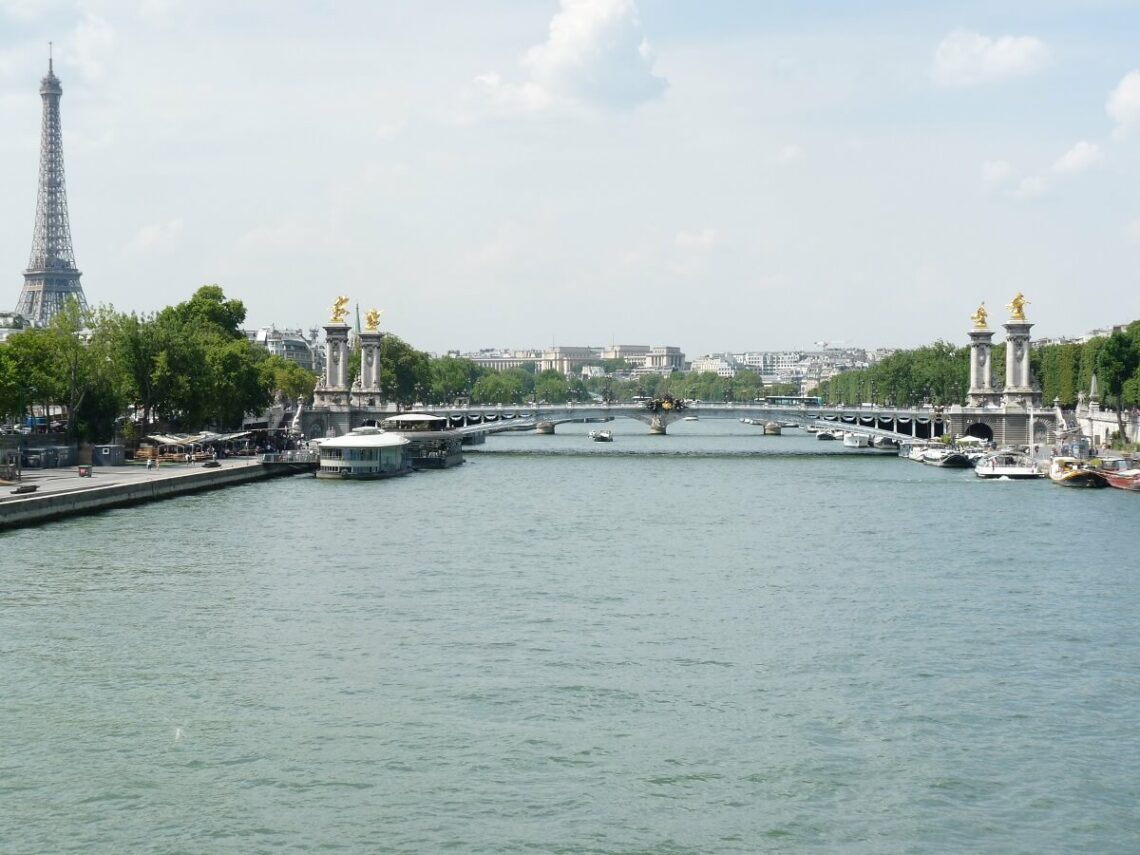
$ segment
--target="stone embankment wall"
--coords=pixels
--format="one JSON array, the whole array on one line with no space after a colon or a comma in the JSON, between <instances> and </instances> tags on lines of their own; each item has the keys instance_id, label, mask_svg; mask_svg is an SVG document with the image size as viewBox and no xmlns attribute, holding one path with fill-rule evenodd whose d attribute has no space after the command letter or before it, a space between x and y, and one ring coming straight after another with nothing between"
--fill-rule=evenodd
<instances>
[{"instance_id":1,"label":"stone embankment wall","mask_svg":"<svg viewBox=\"0 0 1140 855\"><path fill-rule=\"evenodd\" d=\"M1114 410L1100 410L1098 406L1078 408L1076 412L1077 420L1083 435L1089 437L1095 447L1107 446L1110 437L1119 430L1117 414ZM1123 420L1128 439L1134 443L1140 436L1140 416L1134 411L1125 410Z\"/></svg>"},{"instance_id":2,"label":"stone embankment wall","mask_svg":"<svg viewBox=\"0 0 1140 855\"><path fill-rule=\"evenodd\" d=\"M6 496L0 506L0 530L37 524L56 519L169 498L289 474L295 474L296 470L283 466L248 465L232 468L208 469L178 474L174 477L156 477L128 483L116 483L103 486L78 486L74 489L22 496Z\"/></svg>"}]
</instances>

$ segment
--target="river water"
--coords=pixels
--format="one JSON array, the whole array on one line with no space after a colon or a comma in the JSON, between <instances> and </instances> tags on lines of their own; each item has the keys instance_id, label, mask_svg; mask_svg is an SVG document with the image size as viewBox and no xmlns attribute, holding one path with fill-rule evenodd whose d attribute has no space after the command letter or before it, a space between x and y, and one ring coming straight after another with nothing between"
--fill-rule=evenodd
<instances>
[{"instance_id":1,"label":"river water","mask_svg":"<svg viewBox=\"0 0 1140 855\"><path fill-rule=\"evenodd\" d=\"M683 422L652 438L642 424L620 421L613 444L590 443L584 426L561 426L557 436L494 436L459 469L373 483L332 483L293 477L0 534L0 852L562 852L567 853L938 852L1132 852L1140 850L1140 579L1135 544L1140 497L1119 491L1071 491L1046 483L980 482L971 474L843 450L795 432L772 438L737 423Z\"/></svg>"}]
</instances>

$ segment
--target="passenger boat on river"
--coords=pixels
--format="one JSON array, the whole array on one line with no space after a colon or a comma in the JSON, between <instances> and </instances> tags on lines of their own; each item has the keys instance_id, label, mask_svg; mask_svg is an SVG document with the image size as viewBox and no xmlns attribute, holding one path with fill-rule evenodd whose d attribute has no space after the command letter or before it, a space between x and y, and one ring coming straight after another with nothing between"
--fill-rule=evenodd
<instances>
[{"instance_id":1,"label":"passenger boat on river","mask_svg":"<svg viewBox=\"0 0 1140 855\"><path fill-rule=\"evenodd\" d=\"M316 478L362 480L392 477L406 474L412 470L411 460L407 452L409 441L398 434L384 432L375 427L360 427L343 436L319 440L319 464L316 474Z\"/></svg>"},{"instance_id":2,"label":"passenger boat on river","mask_svg":"<svg viewBox=\"0 0 1140 855\"><path fill-rule=\"evenodd\" d=\"M1045 473L1031 455L1015 449L1003 449L982 457L975 465L975 473L980 479L1036 479L1044 477Z\"/></svg>"},{"instance_id":3,"label":"passenger boat on river","mask_svg":"<svg viewBox=\"0 0 1140 855\"><path fill-rule=\"evenodd\" d=\"M456 466L464 462L462 450L463 435L460 431L451 429L449 419L428 413L408 412L389 417L381 423L385 431L403 436L410 442L409 455L413 469L438 469Z\"/></svg>"},{"instance_id":4,"label":"passenger boat on river","mask_svg":"<svg viewBox=\"0 0 1140 855\"><path fill-rule=\"evenodd\" d=\"M1098 468L1102 476L1109 486L1119 489L1134 491L1140 491L1140 469L1136 460L1125 458L1105 458Z\"/></svg>"},{"instance_id":5,"label":"passenger boat on river","mask_svg":"<svg viewBox=\"0 0 1140 855\"><path fill-rule=\"evenodd\" d=\"M1101 471L1090 467L1084 462L1074 457L1060 456L1052 458L1049 471L1049 478L1056 484L1069 487L1092 488L1104 488L1109 484Z\"/></svg>"}]
</instances>

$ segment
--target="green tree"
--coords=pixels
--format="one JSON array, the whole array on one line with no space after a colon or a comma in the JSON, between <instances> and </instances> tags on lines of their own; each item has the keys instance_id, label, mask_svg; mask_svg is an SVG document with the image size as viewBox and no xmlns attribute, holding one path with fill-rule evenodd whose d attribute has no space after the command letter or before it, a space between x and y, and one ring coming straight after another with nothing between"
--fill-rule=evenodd
<instances>
[{"instance_id":1,"label":"green tree","mask_svg":"<svg viewBox=\"0 0 1140 855\"><path fill-rule=\"evenodd\" d=\"M396 335L389 333L383 337L381 345L381 384L382 392L388 399L396 402L399 408L409 407L431 389L431 369L428 355L412 347Z\"/></svg>"},{"instance_id":2,"label":"green tree","mask_svg":"<svg viewBox=\"0 0 1140 855\"><path fill-rule=\"evenodd\" d=\"M548 369L537 375L534 384L534 392L536 400L552 403L564 403L569 399L570 387L565 376L556 370Z\"/></svg>"},{"instance_id":3,"label":"green tree","mask_svg":"<svg viewBox=\"0 0 1140 855\"><path fill-rule=\"evenodd\" d=\"M1125 384L1132 378L1140 364L1140 353L1134 340L1126 333L1118 331L1110 335L1099 350L1096 363L1098 376L1108 397L1115 399L1119 433L1122 442L1127 442L1127 438L1123 418Z\"/></svg>"},{"instance_id":4,"label":"green tree","mask_svg":"<svg viewBox=\"0 0 1140 855\"><path fill-rule=\"evenodd\" d=\"M448 356L431 360L431 395L436 403L448 403L465 396L469 396L476 382L486 372L470 359L456 358Z\"/></svg>"},{"instance_id":5,"label":"green tree","mask_svg":"<svg viewBox=\"0 0 1140 855\"><path fill-rule=\"evenodd\" d=\"M526 392L525 385L519 374L526 373L515 370L503 372L492 372L480 378L472 390L472 401L479 404L503 404L522 403Z\"/></svg>"},{"instance_id":6,"label":"green tree","mask_svg":"<svg viewBox=\"0 0 1140 855\"><path fill-rule=\"evenodd\" d=\"M315 374L291 360L275 355L270 355L260 366L263 384L275 394L279 394L287 400L294 401L299 398L308 400L312 395L317 379Z\"/></svg>"}]
</instances>

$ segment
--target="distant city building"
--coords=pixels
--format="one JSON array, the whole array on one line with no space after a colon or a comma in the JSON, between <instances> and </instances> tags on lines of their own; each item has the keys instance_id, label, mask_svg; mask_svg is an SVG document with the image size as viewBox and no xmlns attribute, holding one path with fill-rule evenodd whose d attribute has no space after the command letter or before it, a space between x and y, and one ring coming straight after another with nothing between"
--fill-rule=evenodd
<instances>
[{"instance_id":1,"label":"distant city building","mask_svg":"<svg viewBox=\"0 0 1140 855\"><path fill-rule=\"evenodd\" d=\"M692 360L689 370L694 373L714 373L721 377L730 378L735 376L737 372L744 367L736 357L728 353L724 354L711 354Z\"/></svg>"},{"instance_id":2,"label":"distant city building","mask_svg":"<svg viewBox=\"0 0 1140 855\"><path fill-rule=\"evenodd\" d=\"M849 370L866 367L871 361L864 350L857 348L829 348L817 351L790 350L786 351L754 351L722 355L735 363L738 369L746 369L759 374L764 385L794 385L806 393L834 375ZM694 361L692 370L697 370L698 361ZM724 373L720 376L732 376Z\"/></svg>"},{"instance_id":3,"label":"distant city building","mask_svg":"<svg viewBox=\"0 0 1140 855\"><path fill-rule=\"evenodd\" d=\"M498 371L531 366L538 372L553 370L569 377L583 375L598 376L605 371L599 371L602 361L623 361L632 371L642 373L668 373L685 368L685 354L676 346L612 345L605 347L577 346L557 346L543 350L516 350L487 348L464 354L449 350L448 355L465 358L482 367Z\"/></svg>"},{"instance_id":4,"label":"distant city building","mask_svg":"<svg viewBox=\"0 0 1140 855\"><path fill-rule=\"evenodd\" d=\"M599 361L602 357L602 349L587 347L565 347L559 346L544 351L538 365L538 372L550 370L556 371L561 374L568 376L580 373L582 367L586 364Z\"/></svg>"},{"instance_id":5,"label":"distant city building","mask_svg":"<svg viewBox=\"0 0 1140 855\"><path fill-rule=\"evenodd\" d=\"M0 312L0 342L6 341L10 335L20 331L29 327L27 320L20 314L12 312Z\"/></svg>"},{"instance_id":6,"label":"distant city building","mask_svg":"<svg viewBox=\"0 0 1140 855\"><path fill-rule=\"evenodd\" d=\"M301 330L279 330L272 326L253 331L246 331L247 339L263 347L272 354L294 362L307 370L320 373L324 366L322 351L317 342L317 330L312 331L307 339Z\"/></svg>"},{"instance_id":7,"label":"distant city building","mask_svg":"<svg viewBox=\"0 0 1140 855\"><path fill-rule=\"evenodd\" d=\"M497 371L504 371L516 368L524 368L530 366L537 366L542 356L541 351L529 350L506 350L484 349L475 353L467 354L462 357L470 360L480 367ZM449 352L448 355L461 356L458 352Z\"/></svg>"},{"instance_id":8,"label":"distant city building","mask_svg":"<svg viewBox=\"0 0 1140 855\"><path fill-rule=\"evenodd\" d=\"M88 307L80 281L80 271L76 268L69 225L59 104L62 93L60 82L53 72L52 61L49 57L49 71L41 81L42 119L37 207L31 256L16 311L35 326L45 325L72 299L83 309Z\"/></svg>"}]
</instances>

